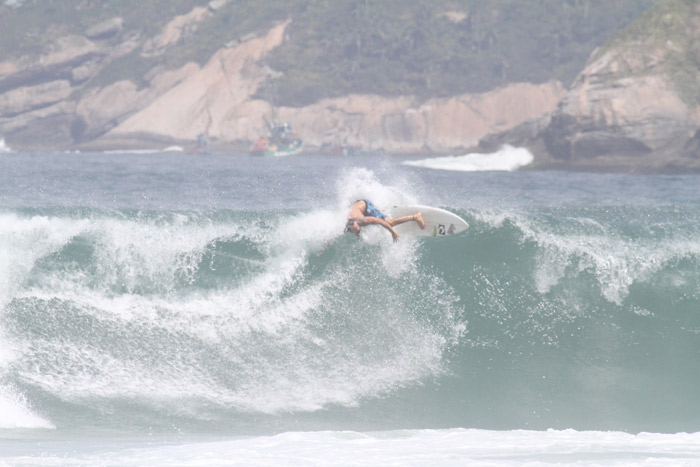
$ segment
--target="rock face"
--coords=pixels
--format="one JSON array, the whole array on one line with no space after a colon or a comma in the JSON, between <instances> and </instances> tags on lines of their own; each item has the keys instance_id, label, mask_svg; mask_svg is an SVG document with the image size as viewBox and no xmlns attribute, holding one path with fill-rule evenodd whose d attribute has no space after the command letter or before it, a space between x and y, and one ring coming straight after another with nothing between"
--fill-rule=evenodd
<instances>
[{"instance_id":1,"label":"rock face","mask_svg":"<svg viewBox=\"0 0 700 467\"><path fill-rule=\"evenodd\" d=\"M38 57L23 56L14 62L0 62L0 133L8 142L19 148L66 148L80 140L84 133L85 122L80 120L76 110L79 106L84 83L95 76L113 60L131 52L139 42L132 34L122 37L123 23L122 18L114 18L86 28L85 36L70 35L58 38Z\"/></svg>"},{"instance_id":2,"label":"rock face","mask_svg":"<svg viewBox=\"0 0 700 467\"><path fill-rule=\"evenodd\" d=\"M156 56L162 54L168 46L175 44L185 35L195 33L199 23L211 15L207 7L197 7L185 15L181 15L176 17L168 23L158 35L152 39L147 41L143 47L142 52L142 56Z\"/></svg>"},{"instance_id":3,"label":"rock face","mask_svg":"<svg viewBox=\"0 0 700 467\"><path fill-rule=\"evenodd\" d=\"M696 109L688 106L680 96L669 75L663 72L630 76L628 64L624 63L624 57L616 56L614 52L608 52L598 59L592 61L578 78L570 92L565 96L552 116L550 125L541 133L548 152L554 158L582 165L598 163L597 159L612 158L621 163L626 160L630 164L657 164L662 165L675 156L693 156L683 153L683 146L699 130Z\"/></svg>"},{"instance_id":4,"label":"rock face","mask_svg":"<svg viewBox=\"0 0 700 467\"><path fill-rule=\"evenodd\" d=\"M102 51L92 42L84 37L76 36L67 36L59 39L53 43L50 49L36 59L24 57L16 62L6 62L0 63L0 94L18 87L26 87L47 82L69 78L73 69L101 55L106 55L106 51Z\"/></svg>"},{"instance_id":5,"label":"rock face","mask_svg":"<svg viewBox=\"0 0 700 467\"><path fill-rule=\"evenodd\" d=\"M234 48L220 50L202 67L192 63L177 71L159 74L152 80L150 91L152 95L124 121L106 135L105 139L129 139L147 133L161 140L194 140L199 133L204 133L213 138L228 142L237 141L250 141L258 137L264 126L262 115L271 111L268 103L251 98L270 72L257 63L269 52L282 43L287 22L274 28L261 38L252 39Z\"/></svg>"},{"instance_id":6,"label":"rock face","mask_svg":"<svg viewBox=\"0 0 700 467\"><path fill-rule=\"evenodd\" d=\"M519 83L484 94L458 96L448 99L432 99L420 104L411 98L384 98L379 96L357 95L325 100L303 109L280 109L280 116L295 122L302 134L310 135L307 139L312 145L335 144L339 143L367 147L381 147L388 151L401 152L447 152L464 150L477 144L480 138L488 134L514 127L536 116L548 113L554 109L564 92L560 83L553 82L540 85Z\"/></svg>"},{"instance_id":7,"label":"rock face","mask_svg":"<svg viewBox=\"0 0 700 467\"><path fill-rule=\"evenodd\" d=\"M116 34L122 31L123 27L123 19L120 17L115 17L89 27L85 33L85 36L90 39L103 39L114 36Z\"/></svg>"},{"instance_id":8,"label":"rock face","mask_svg":"<svg viewBox=\"0 0 700 467\"><path fill-rule=\"evenodd\" d=\"M272 108L269 103L252 97L268 72L255 64L255 59L281 39L281 31L273 31L267 37L253 40L235 49L219 51L204 68L192 70L192 74L108 133L105 137L121 140L138 137L145 129L159 139L194 139L199 132L226 142L251 142L267 132L263 118L274 114L276 119L293 123L308 145L315 146L346 144L364 147L381 148L395 152L444 152L475 145L481 137L491 132L509 128L554 109L564 90L558 82L541 85L517 84L485 94L460 96L450 99L436 99L420 104L410 97L388 98L369 95L357 95L325 100L304 108Z\"/></svg>"},{"instance_id":9,"label":"rock face","mask_svg":"<svg viewBox=\"0 0 700 467\"><path fill-rule=\"evenodd\" d=\"M473 146L486 134L511 128L529 119L552 111L565 91L558 82L537 85L522 83L480 95L466 95L420 102L410 96L390 98L370 95L355 95L325 100L304 108L275 107L255 96L262 83L275 72L262 64L266 54L283 43L289 22L279 24L266 33L220 48L203 66L193 63L169 70L156 65L138 81L122 80L96 87L90 82L111 62L136 50L142 57L153 60L197 31L203 21L216 15L223 1L219 0L172 19L152 38L143 38L128 32L121 18L112 18L87 27L83 36L67 36L58 40L40 57L24 57L13 62L0 63L0 133L13 147L118 147L122 145L193 141L200 132L221 143L248 144L267 132L263 118L290 121L311 147L342 144L402 152L451 151Z\"/></svg>"},{"instance_id":10,"label":"rock face","mask_svg":"<svg viewBox=\"0 0 700 467\"><path fill-rule=\"evenodd\" d=\"M259 64L266 54L282 43L288 22L274 28L264 36L251 39L233 48L220 50L202 67L191 64L181 79L156 97L104 136L103 141L126 141L140 138L146 133L158 140L192 140L201 132L218 141L248 143L267 133L263 117L292 122L307 144L313 146L344 144L378 148L399 152L437 151L443 152L475 145L481 137L491 132L510 128L530 118L552 111L564 92L559 82L540 85L518 84L482 95L460 96L450 99L433 100L420 104L410 97L388 98L377 96L357 95L325 100L304 108L273 107L267 102L254 97L261 84L273 72Z\"/></svg>"},{"instance_id":11,"label":"rock face","mask_svg":"<svg viewBox=\"0 0 700 467\"><path fill-rule=\"evenodd\" d=\"M677 170L680 166L700 170L700 131L700 97L695 86L700 82L700 46L700 5L691 5L698 2L667 2L651 12L634 28L625 32L605 49L595 51L584 69L551 115L502 134L484 139L480 144L485 148L492 148L504 142L528 145L534 151L541 165L568 168L654 171ZM653 23L657 19L663 23L663 29L656 28Z\"/></svg>"}]
</instances>

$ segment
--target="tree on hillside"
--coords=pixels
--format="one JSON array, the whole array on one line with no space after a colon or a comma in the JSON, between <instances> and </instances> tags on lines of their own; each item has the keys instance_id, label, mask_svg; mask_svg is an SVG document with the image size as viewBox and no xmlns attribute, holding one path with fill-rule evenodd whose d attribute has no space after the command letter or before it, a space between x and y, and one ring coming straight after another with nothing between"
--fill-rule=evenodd
<instances>
[{"instance_id":1,"label":"tree on hillside","mask_svg":"<svg viewBox=\"0 0 700 467\"><path fill-rule=\"evenodd\" d=\"M395 0L374 0L325 2L316 0L291 26L290 41L273 53L269 61L272 67L283 72L284 76L267 85L276 87L281 104L303 105L321 98L356 92L393 95L410 93L422 98L486 91L513 81L543 82L552 79L570 82L583 65L591 51L652 4L655 0L538 0L526 3L518 0L455 0L451 1L425 0L406 2Z\"/></svg>"},{"instance_id":2,"label":"tree on hillside","mask_svg":"<svg viewBox=\"0 0 700 467\"><path fill-rule=\"evenodd\" d=\"M274 96L275 104L297 106L309 104L322 98L357 93L392 95L412 94L421 99L487 91L518 80L537 83L555 79L570 83L595 47L601 45L617 30L637 17L657 0L479 0L279 0L231 0L162 54L152 57L144 56L138 47L112 61L87 86L103 86L116 80L129 79L138 84L154 67L177 68L192 60L203 64L218 50L267 30L275 24L291 19L285 42L266 58L267 65L279 72L260 89L260 97ZM69 35L83 35L90 26L117 16L123 19L124 35L144 41L156 34L176 16L186 14L195 7L208 7L210 0L121 0L117 3L83 0L54 0L50 2L26 2L19 8L0 6L0 60L15 59L25 55L37 56L50 50L56 38Z\"/></svg>"}]
</instances>

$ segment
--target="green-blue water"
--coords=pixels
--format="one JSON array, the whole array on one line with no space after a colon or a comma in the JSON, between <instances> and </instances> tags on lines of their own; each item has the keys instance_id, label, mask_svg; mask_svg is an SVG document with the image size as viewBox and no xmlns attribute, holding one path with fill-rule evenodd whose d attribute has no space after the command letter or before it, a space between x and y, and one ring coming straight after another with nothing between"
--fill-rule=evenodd
<instances>
[{"instance_id":1,"label":"green-blue water","mask_svg":"<svg viewBox=\"0 0 700 467\"><path fill-rule=\"evenodd\" d=\"M332 158L310 155L281 160L234 156L59 154L5 154L0 163L0 405L12 411L0 429L43 427L75 437L102 434L176 433L249 435L298 430L380 430L442 428L607 430L669 432L700 430L700 177L573 174L560 172L474 173L433 171L400 165L402 159ZM443 207L464 217L471 227L461 236L433 239L402 238L396 245L384 231L368 231L364 241L342 233L348 204L358 198L372 199L376 205L423 204Z\"/></svg>"}]
</instances>

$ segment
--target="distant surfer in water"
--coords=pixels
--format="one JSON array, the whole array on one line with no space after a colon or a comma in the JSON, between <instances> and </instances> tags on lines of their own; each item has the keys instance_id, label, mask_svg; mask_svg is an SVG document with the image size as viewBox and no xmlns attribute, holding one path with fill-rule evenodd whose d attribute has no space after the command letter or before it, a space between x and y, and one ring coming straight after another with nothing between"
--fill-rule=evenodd
<instances>
[{"instance_id":1,"label":"distant surfer in water","mask_svg":"<svg viewBox=\"0 0 700 467\"><path fill-rule=\"evenodd\" d=\"M358 200L351 205L347 223L346 222L345 232L352 232L359 236L361 227L374 224L382 226L391 232L394 242L398 241L399 236L393 228L396 225L411 221L416 221L422 230L425 226L425 222L421 213L395 218L389 218L375 207L371 201L365 200Z\"/></svg>"}]
</instances>

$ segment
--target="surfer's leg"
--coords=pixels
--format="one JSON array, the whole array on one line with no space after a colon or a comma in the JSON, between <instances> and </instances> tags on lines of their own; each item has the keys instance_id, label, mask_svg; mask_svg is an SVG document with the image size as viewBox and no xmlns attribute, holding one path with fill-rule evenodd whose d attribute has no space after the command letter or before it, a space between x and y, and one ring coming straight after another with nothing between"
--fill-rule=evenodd
<instances>
[{"instance_id":1,"label":"surfer's leg","mask_svg":"<svg viewBox=\"0 0 700 467\"><path fill-rule=\"evenodd\" d=\"M389 219L387 222L392 226L398 225L406 222L413 221L417 222L422 230L425 226L425 222L421 213L418 213L413 215L396 218Z\"/></svg>"}]
</instances>

